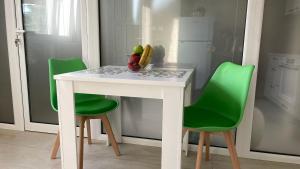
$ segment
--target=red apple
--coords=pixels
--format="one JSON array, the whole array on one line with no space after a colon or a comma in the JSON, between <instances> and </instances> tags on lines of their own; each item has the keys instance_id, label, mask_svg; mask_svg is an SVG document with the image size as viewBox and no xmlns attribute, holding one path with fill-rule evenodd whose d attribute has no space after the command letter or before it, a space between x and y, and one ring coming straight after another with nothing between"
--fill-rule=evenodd
<instances>
[{"instance_id":1,"label":"red apple","mask_svg":"<svg viewBox=\"0 0 300 169\"><path fill-rule=\"evenodd\" d=\"M137 54L132 54L129 59L128 62L128 68L133 71L138 71L140 69L140 65L138 64L140 59L140 56Z\"/></svg>"},{"instance_id":2,"label":"red apple","mask_svg":"<svg viewBox=\"0 0 300 169\"><path fill-rule=\"evenodd\" d=\"M132 54L130 57L128 62L129 64L138 63L140 59L140 56L137 54Z\"/></svg>"}]
</instances>

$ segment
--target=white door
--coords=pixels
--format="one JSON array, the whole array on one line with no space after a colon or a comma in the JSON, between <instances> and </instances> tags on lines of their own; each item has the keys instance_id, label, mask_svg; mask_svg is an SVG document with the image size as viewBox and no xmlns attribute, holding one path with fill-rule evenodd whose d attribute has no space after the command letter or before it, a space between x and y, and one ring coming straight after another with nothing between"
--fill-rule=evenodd
<instances>
[{"instance_id":1,"label":"white door","mask_svg":"<svg viewBox=\"0 0 300 169\"><path fill-rule=\"evenodd\" d=\"M0 0L0 37L2 41L0 45L1 58L0 59L0 74L1 78L0 85L0 128L22 130L56 133L58 121L56 112L52 111L49 98L48 59L52 57L58 58L69 57L82 57L88 67L99 67L99 51L95 50L91 51L92 45L99 46L98 42L92 39L94 37L88 37L87 31L97 29L97 26L87 27L88 14L92 11L85 0L51 0L53 1L43 0L38 1L30 0ZM99 122L94 124L99 126Z\"/></svg>"},{"instance_id":2,"label":"white door","mask_svg":"<svg viewBox=\"0 0 300 169\"><path fill-rule=\"evenodd\" d=\"M50 104L48 66L48 59L53 58L82 57L82 46L84 46L82 42L82 20L81 11L83 3L79 0L41 0L37 1L33 0L15 0L15 9L17 20L17 28L20 33L19 53L20 55L20 64L22 84L22 89L24 112L25 130L54 133L57 132L58 116L57 112L53 111Z\"/></svg>"}]
</instances>

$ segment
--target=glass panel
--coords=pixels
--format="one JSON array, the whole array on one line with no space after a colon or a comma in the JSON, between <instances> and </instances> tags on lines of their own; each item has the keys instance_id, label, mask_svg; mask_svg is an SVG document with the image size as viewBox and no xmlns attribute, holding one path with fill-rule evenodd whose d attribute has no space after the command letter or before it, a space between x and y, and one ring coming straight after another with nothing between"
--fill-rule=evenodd
<instances>
[{"instance_id":1,"label":"glass panel","mask_svg":"<svg viewBox=\"0 0 300 169\"><path fill-rule=\"evenodd\" d=\"M175 66L187 66L196 68L196 72L193 93L194 101L201 92L203 86L219 64L225 61L232 61L241 65L242 58L247 0L164 0L100 0L100 7L101 33L101 65L127 65L127 60L131 53L134 45L139 44L144 45L148 43L154 47L153 60L152 62L156 65ZM122 112L122 131L124 135L139 137L148 137L157 139L161 139L161 135L162 105L161 101L149 99L127 98L123 98L122 103L123 107ZM214 138L214 145L223 146L223 139ZM192 133L191 138L192 143L197 143L198 135Z\"/></svg>"},{"instance_id":2,"label":"glass panel","mask_svg":"<svg viewBox=\"0 0 300 169\"><path fill-rule=\"evenodd\" d=\"M12 100L11 85L10 76L9 63L8 50L7 43L6 28L5 13L4 4L4 0L0 0L0 37L1 41L0 46L0 78L1 76L0 84L1 88L0 89L0 123L8 123L13 124L14 122L13 107Z\"/></svg>"},{"instance_id":3,"label":"glass panel","mask_svg":"<svg viewBox=\"0 0 300 169\"><path fill-rule=\"evenodd\" d=\"M257 84L255 104L251 145L251 151L269 152L283 154L300 155L300 134L299 130L300 126L300 51L299 45L300 43L300 14L299 10L300 4L300 0L266 0L260 53Z\"/></svg>"},{"instance_id":4,"label":"glass panel","mask_svg":"<svg viewBox=\"0 0 300 169\"><path fill-rule=\"evenodd\" d=\"M40 1L32 0L23 0L22 3L23 19L26 32L25 37L26 59L29 96L31 122L58 124L58 117L57 113L54 113L50 105L48 69L48 59L52 57L81 57L81 45L80 22L80 5L79 0L38 0Z\"/></svg>"}]
</instances>

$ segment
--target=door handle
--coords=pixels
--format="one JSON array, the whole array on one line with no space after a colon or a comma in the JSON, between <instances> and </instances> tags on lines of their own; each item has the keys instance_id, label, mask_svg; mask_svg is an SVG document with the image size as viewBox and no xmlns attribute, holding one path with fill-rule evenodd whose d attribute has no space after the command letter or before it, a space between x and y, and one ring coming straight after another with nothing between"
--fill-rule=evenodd
<instances>
[{"instance_id":1,"label":"door handle","mask_svg":"<svg viewBox=\"0 0 300 169\"><path fill-rule=\"evenodd\" d=\"M26 31L22 29L17 29L16 31L17 35L21 35L25 33Z\"/></svg>"},{"instance_id":2,"label":"door handle","mask_svg":"<svg viewBox=\"0 0 300 169\"><path fill-rule=\"evenodd\" d=\"M14 42L17 48L18 46L19 48L20 43L22 42L21 39L23 36L23 35L26 31L22 29L17 29L16 32L16 38Z\"/></svg>"}]
</instances>

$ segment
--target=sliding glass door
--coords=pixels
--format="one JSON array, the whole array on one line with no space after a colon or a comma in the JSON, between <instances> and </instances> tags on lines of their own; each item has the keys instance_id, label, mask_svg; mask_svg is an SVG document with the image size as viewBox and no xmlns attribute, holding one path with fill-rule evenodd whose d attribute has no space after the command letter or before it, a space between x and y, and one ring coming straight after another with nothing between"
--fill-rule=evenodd
<instances>
[{"instance_id":1,"label":"sliding glass door","mask_svg":"<svg viewBox=\"0 0 300 169\"><path fill-rule=\"evenodd\" d=\"M49 89L48 62L48 58L57 58L82 57L81 19L81 10L84 3L79 0L17 0L0 0L0 39L2 40L0 44L0 74L1 78L0 85L0 127L14 129L25 130L44 132L57 132L58 114L52 110L50 102Z\"/></svg>"},{"instance_id":2,"label":"sliding glass door","mask_svg":"<svg viewBox=\"0 0 300 169\"><path fill-rule=\"evenodd\" d=\"M203 86L219 64L225 61L231 61L241 65L243 56L244 35L248 0L163 0L101 0L100 2L101 60L101 65L127 65L128 57L131 55L133 46L139 44L144 45L148 43L154 47L153 62L156 66L175 66L195 68L195 80L193 86L193 101L200 95ZM162 102L158 100L130 98L122 98L122 134L126 136L156 139L161 139ZM213 140L215 146L224 146L223 140L216 137ZM191 134L191 143L197 143L198 138L198 134Z\"/></svg>"},{"instance_id":3,"label":"sliding glass door","mask_svg":"<svg viewBox=\"0 0 300 169\"><path fill-rule=\"evenodd\" d=\"M80 1L78 0L28 0L22 0L20 4L21 5L22 25L25 31L24 35L25 61L26 68L22 71L26 71L25 81L27 81L25 90L26 90L28 96L24 99L26 107L25 112L26 128L30 130L42 130L42 127L32 127L32 124L58 124L58 114L52 110L50 103L49 88L48 63L48 59L51 58L82 57L81 46L81 22Z\"/></svg>"},{"instance_id":4,"label":"sliding glass door","mask_svg":"<svg viewBox=\"0 0 300 169\"><path fill-rule=\"evenodd\" d=\"M9 57L7 41L6 20L5 15L5 11L4 0L0 0L0 40L1 38L0 47L0 78L1 76L0 85L0 123L3 123L14 124L14 116L13 103L12 96L11 79L9 63Z\"/></svg>"},{"instance_id":5,"label":"sliding glass door","mask_svg":"<svg viewBox=\"0 0 300 169\"><path fill-rule=\"evenodd\" d=\"M293 155L300 156L300 134L299 130L300 126L300 46L300 0L266 0L265 7L260 54L259 61L258 74L252 132L251 147L251 151Z\"/></svg>"}]
</instances>

